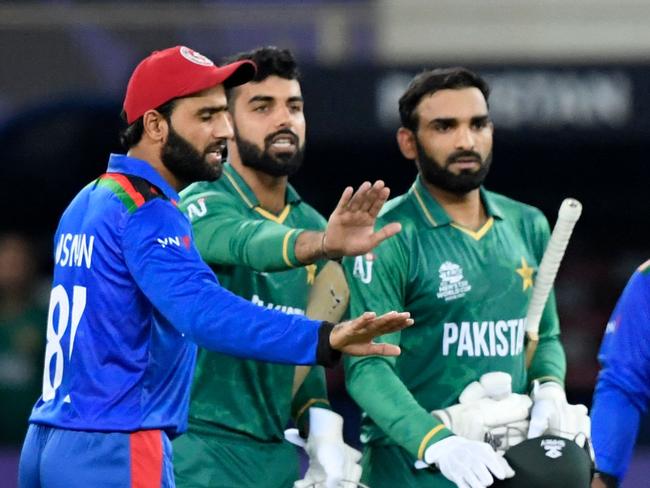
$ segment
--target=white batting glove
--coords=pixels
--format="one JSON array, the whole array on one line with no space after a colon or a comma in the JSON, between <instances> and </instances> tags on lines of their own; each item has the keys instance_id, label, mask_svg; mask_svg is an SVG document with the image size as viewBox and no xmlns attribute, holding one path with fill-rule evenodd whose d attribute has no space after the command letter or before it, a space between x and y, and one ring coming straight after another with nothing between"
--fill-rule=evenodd
<instances>
[{"instance_id":1,"label":"white batting glove","mask_svg":"<svg viewBox=\"0 0 650 488\"><path fill-rule=\"evenodd\" d=\"M309 427L310 432L306 442L299 435L297 429L288 429L285 433L285 438L290 442L304 448L309 456L309 466L304 478L294 483L294 488L304 488L317 483L323 483L326 488L336 488L342 480L357 482L361 476L361 467L358 463L362 454L344 443L342 435L343 418L334 412L321 408L313 407L309 409L310 418Z\"/></svg>"},{"instance_id":2,"label":"white batting glove","mask_svg":"<svg viewBox=\"0 0 650 488\"><path fill-rule=\"evenodd\" d=\"M459 403L443 409L435 410L431 412L443 422L445 426L455 434L470 440L485 441L488 433L494 446L499 450L503 451L526 439L525 434L528 430L528 419L532 402L529 396L512 393L511 388L511 378L509 374L500 372L491 372L483 375L479 381L472 382L464 389L459 398Z\"/></svg>"},{"instance_id":3,"label":"white batting glove","mask_svg":"<svg viewBox=\"0 0 650 488\"><path fill-rule=\"evenodd\" d=\"M487 443L469 440L458 436L451 436L433 444L426 449L424 455L424 460L427 465L436 465L445 477L456 484L460 488L484 488L493 484L495 478L501 480L512 477L515 473L504 458L498 455Z\"/></svg>"},{"instance_id":4,"label":"white batting glove","mask_svg":"<svg viewBox=\"0 0 650 488\"><path fill-rule=\"evenodd\" d=\"M532 395L533 403L528 433L528 438L538 437L548 432L575 441L583 448L586 440L590 438L590 420L587 413L587 408L582 404L574 405L568 404L564 390L558 383L548 382L541 384L535 380Z\"/></svg>"}]
</instances>

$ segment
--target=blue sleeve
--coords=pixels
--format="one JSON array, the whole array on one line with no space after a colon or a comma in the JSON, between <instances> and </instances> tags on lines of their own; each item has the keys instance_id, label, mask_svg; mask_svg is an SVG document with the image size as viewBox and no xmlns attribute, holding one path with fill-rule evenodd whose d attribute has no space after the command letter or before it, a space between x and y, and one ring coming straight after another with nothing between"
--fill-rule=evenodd
<instances>
[{"instance_id":1,"label":"blue sleeve","mask_svg":"<svg viewBox=\"0 0 650 488\"><path fill-rule=\"evenodd\" d=\"M191 227L182 213L165 200L156 199L147 203L130 216L123 233L122 248L127 265L138 286L156 309L180 332L188 339L207 349L235 356L272 362L296 364L312 364L316 362L320 323L297 315L289 315L259 307L237 296L220 286L215 275L202 260L192 241Z\"/></svg>"},{"instance_id":2,"label":"blue sleeve","mask_svg":"<svg viewBox=\"0 0 650 488\"><path fill-rule=\"evenodd\" d=\"M599 354L599 360L602 366L596 387L592 412L592 436L596 460L596 465L599 470L622 479L628 469L639 427L640 418L646 411L650 395L650 272L636 272L630 280L618 302L607 327Z\"/></svg>"}]
</instances>

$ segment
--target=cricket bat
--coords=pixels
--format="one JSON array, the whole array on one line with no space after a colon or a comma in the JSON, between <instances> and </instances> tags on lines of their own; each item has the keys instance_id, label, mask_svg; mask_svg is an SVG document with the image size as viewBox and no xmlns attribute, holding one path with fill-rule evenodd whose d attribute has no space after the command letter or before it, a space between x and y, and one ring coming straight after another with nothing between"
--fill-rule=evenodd
<instances>
[{"instance_id":1,"label":"cricket bat","mask_svg":"<svg viewBox=\"0 0 650 488\"><path fill-rule=\"evenodd\" d=\"M315 278L308 299L306 314L311 319L336 323L340 321L348 306L350 293L342 266L337 261L328 261ZM297 366L295 371L292 395L297 392L311 368L310 366Z\"/></svg>"},{"instance_id":2,"label":"cricket bat","mask_svg":"<svg viewBox=\"0 0 650 488\"><path fill-rule=\"evenodd\" d=\"M526 349L526 367L529 367L532 362L539 340L538 330L542 314L550 293L567 246L576 223L580 217L582 210L582 205L577 199L567 198L562 203L558 213L558 218L538 270L526 319L526 334L528 339Z\"/></svg>"}]
</instances>

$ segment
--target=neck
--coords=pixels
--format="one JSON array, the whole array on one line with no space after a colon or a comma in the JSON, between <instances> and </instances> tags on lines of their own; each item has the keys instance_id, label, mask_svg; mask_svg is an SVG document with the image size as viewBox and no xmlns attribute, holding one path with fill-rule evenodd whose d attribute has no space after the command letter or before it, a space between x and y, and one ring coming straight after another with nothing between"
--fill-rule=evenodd
<instances>
[{"instance_id":1,"label":"neck","mask_svg":"<svg viewBox=\"0 0 650 488\"><path fill-rule=\"evenodd\" d=\"M244 165L238 157L231 157L235 154L231 154L229 162L237 172L244 180L252 190L259 202L261 207L276 215L280 213L286 205L286 192L288 181L288 176L272 176Z\"/></svg>"},{"instance_id":2,"label":"neck","mask_svg":"<svg viewBox=\"0 0 650 488\"><path fill-rule=\"evenodd\" d=\"M186 184L174 176L163 163L158 153L157 155L155 151L156 147L152 148L136 146L132 148L128 151L127 156L137 158L145 161L149 163L177 193L179 192L188 185Z\"/></svg>"},{"instance_id":3,"label":"neck","mask_svg":"<svg viewBox=\"0 0 650 488\"><path fill-rule=\"evenodd\" d=\"M480 190L477 188L465 194L456 194L440 188L431 184L421 177L421 180L428 192L432 195L454 222L468 229L475 231L479 230L488 221L488 216L480 197Z\"/></svg>"}]
</instances>

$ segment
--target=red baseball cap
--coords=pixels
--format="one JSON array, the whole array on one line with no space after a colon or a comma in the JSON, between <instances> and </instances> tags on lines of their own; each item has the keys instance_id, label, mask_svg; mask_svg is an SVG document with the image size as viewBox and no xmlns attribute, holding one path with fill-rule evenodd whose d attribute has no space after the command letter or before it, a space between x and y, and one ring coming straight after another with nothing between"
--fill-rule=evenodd
<instances>
[{"instance_id":1,"label":"red baseball cap","mask_svg":"<svg viewBox=\"0 0 650 488\"><path fill-rule=\"evenodd\" d=\"M131 75L127 88L123 107L127 117L128 124L132 124L148 110L154 109L175 98L186 96L223 84L227 87L237 86L252 80L256 71L256 66L252 61L246 60L236 62L220 67L216 66L210 59L185 46L177 46L160 51L156 51L139 63Z\"/></svg>"}]
</instances>

